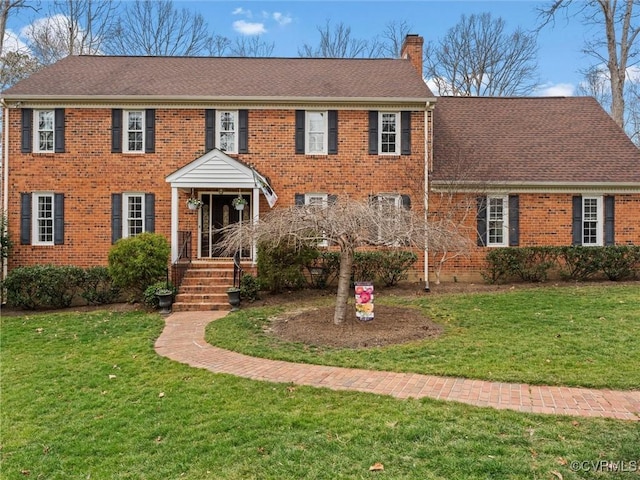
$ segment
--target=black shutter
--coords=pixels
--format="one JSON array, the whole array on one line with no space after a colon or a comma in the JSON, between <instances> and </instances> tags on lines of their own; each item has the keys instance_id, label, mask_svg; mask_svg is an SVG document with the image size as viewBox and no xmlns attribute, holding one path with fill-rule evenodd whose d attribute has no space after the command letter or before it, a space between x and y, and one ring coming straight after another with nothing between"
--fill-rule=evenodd
<instances>
[{"instance_id":1,"label":"black shutter","mask_svg":"<svg viewBox=\"0 0 640 480\"><path fill-rule=\"evenodd\" d=\"M510 195L508 200L509 204L509 246L519 246L519 195Z\"/></svg>"},{"instance_id":2,"label":"black shutter","mask_svg":"<svg viewBox=\"0 0 640 480\"><path fill-rule=\"evenodd\" d=\"M64 194L56 193L58 194L54 194L54 245L60 245L64 244Z\"/></svg>"},{"instance_id":3,"label":"black shutter","mask_svg":"<svg viewBox=\"0 0 640 480\"><path fill-rule=\"evenodd\" d=\"M155 153L155 109L147 109L145 113L145 153Z\"/></svg>"},{"instance_id":4,"label":"black shutter","mask_svg":"<svg viewBox=\"0 0 640 480\"><path fill-rule=\"evenodd\" d=\"M378 155L378 111L369 111L369 127L368 131L369 141L369 154Z\"/></svg>"},{"instance_id":5,"label":"black shutter","mask_svg":"<svg viewBox=\"0 0 640 480\"><path fill-rule=\"evenodd\" d=\"M487 198L482 196L477 198L477 234L478 232L477 245L480 246L487 246Z\"/></svg>"},{"instance_id":6,"label":"black shutter","mask_svg":"<svg viewBox=\"0 0 640 480\"><path fill-rule=\"evenodd\" d=\"M65 153L65 110L62 108L56 108L54 116L54 137L55 153Z\"/></svg>"},{"instance_id":7,"label":"black shutter","mask_svg":"<svg viewBox=\"0 0 640 480\"><path fill-rule=\"evenodd\" d=\"M411 111L402 111L401 114L401 155L411 155Z\"/></svg>"},{"instance_id":8,"label":"black shutter","mask_svg":"<svg viewBox=\"0 0 640 480\"><path fill-rule=\"evenodd\" d=\"M23 245L27 245L31 244L31 224L32 202L32 195L29 193L21 193L21 202L20 225L20 243Z\"/></svg>"},{"instance_id":9,"label":"black shutter","mask_svg":"<svg viewBox=\"0 0 640 480\"><path fill-rule=\"evenodd\" d=\"M405 209L410 210L411 208L411 200L409 195L407 195L403 194L402 196L401 194L401 204Z\"/></svg>"},{"instance_id":10,"label":"black shutter","mask_svg":"<svg viewBox=\"0 0 640 480\"><path fill-rule=\"evenodd\" d=\"M338 154L338 112L335 110L329 110L328 113L328 154Z\"/></svg>"},{"instance_id":11,"label":"black shutter","mask_svg":"<svg viewBox=\"0 0 640 480\"><path fill-rule=\"evenodd\" d=\"M604 245L609 246L615 245L615 230L614 226L615 214L615 196L604 196Z\"/></svg>"},{"instance_id":12,"label":"black shutter","mask_svg":"<svg viewBox=\"0 0 640 480\"><path fill-rule=\"evenodd\" d=\"M305 203L305 196L304 194L296 193L294 199L295 197L295 205L298 206L303 206Z\"/></svg>"},{"instance_id":13,"label":"black shutter","mask_svg":"<svg viewBox=\"0 0 640 480\"><path fill-rule=\"evenodd\" d=\"M32 132L33 118L33 110L29 108L22 108L22 119L21 130L22 134L21 141L21 153L32 153L33 130Z\"/></svg>"},{"instance_id":14,"label":"black shutter","mask_svg":"<svg viewBox=\"0 0 640 480\"><path fill-rule=\"evenodd\" d=\"M329 194L327 197L328 206L329 205L333 205L337 203L337 195L333 194Z\"/></svg>"},{"instance_id":15,"label":"black shutter","mask_svg":"<svg viewBox=\"0 0 640 480\"><path fill-rule=\"evenodd\" d=\"M116 243L116 241L122 238L123 223L122 214L122 194L113 193L112 196L111 226L112 228L112 243Z\"/></svg>"},{"instance_id":16,"label":"black shutter","mask_svg":"<svg viewBox=\"0 0 640 480\"><path fill-rule=\"evenodd\" d=\"M295 110L295 154L305 154L305 110Z\"/></svg>"},{"instance_id":17,"label":"black shutter","mask_svg":"<svg viewBox=\"0 0 640 480\"><path fill-rule=\"evenodd\" d=\"M112 153L121 153L122 151L123 139L122 141L123 129L123 113L122 109L112 109L112 145L111 149Z\"/></svg>"},{"instance_id":18,"label":"black shutter","mask_svg":"<svg viewBox=\"0 0 640 480\"><path fill-rule=\"evenodd\" d=\"M210 151L215 148L215 109L205 109L205 152Z\"/></svg>"},{"instance_id":19,"label":"black shutter","mask_svg":"<svg viewBox=\"0 0 640 480\"><path fill-rule=\"evenodd\" d=\"M583 232L582 229L582 196L573 196L572 201L572 245L582 245Z\"/></svg>"},{"instance_id":20,"label":"black shutter","mask_svg":"<svg viewBox=\"0 0 640 480\"><path fill-rule=\"evenodd\" d=\"M239 120L238 143L238 153L249 153L248 150L248 110L239 110Z\"/></svg>"},{"instance_id":21,"label":"black shutter","mask_svg":"<svg viewBox=\"0 0 640 480\"><path fill-rule=\"evenodd\" d=\"M145 217L144 232L155 233L155 194L151 193L147 193L145 196Z\"/></svg>"}]
</instances>

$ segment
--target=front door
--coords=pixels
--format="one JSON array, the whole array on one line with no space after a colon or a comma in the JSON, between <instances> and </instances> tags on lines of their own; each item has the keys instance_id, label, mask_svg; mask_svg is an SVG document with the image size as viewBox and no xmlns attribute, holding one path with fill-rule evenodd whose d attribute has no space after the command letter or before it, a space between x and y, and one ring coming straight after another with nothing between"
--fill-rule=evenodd
<instances>
[{"instance_id":1,"label":"front door","mask_svg":"<svg viewBox=\"0 0 640 480\"><path fill-rule=\"evenodd\" d=\"M201 258L209 258L225 256L230 256L217 249L216 246L224 234L219 230L229 225L241 221L250 221L251 217L250 212L250 195L241 195L247 202L243 210L239 211L233 206L232 201L239 195L235 194L216 194L206 193L201 196L203 204L200 209L199 228L199 250ZM244 251L242 256L246 256L248 252Z\"/></svg>"}]
</instances>

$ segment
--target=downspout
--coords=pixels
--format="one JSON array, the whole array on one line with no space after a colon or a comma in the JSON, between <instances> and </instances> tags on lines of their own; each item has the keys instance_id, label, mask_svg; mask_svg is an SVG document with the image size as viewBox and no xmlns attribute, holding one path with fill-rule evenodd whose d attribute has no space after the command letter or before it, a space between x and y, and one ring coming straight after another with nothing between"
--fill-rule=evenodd
<instances>
[{"instance_id":1,"label":"downspout","mask_svg":"<svg viewBox=\"0 0 640 480\"><path fill-rule=\"evenodd\" d=\"M3 97L0 101L0 105L2 106L3 118L3 143L2 154L0 158L0 168L2 180L2 188L1 192L2 202L2 215L8 215L8 187L9 183L8 178L8 164L9 142L9 113L8 106ZM2 280L6 279L8 272L8 263L5 258L3 261L2 276ZM6 222L4 226L5 231L1 234L5 234L8 229L8 222ZM4 295L2 295L3 300L4 302Z\"/></svg>"},{"instance_id":2,"label":"downspout","mask_svg":"<svg viewBox=\"0 0 640 480\"><path fill-rule=\"evenodd\" d=\"M427 102L425 110L425 119L424 123L425 133L425 148L424 171L424 217L425 225L427 225L428 218L429 196L429 156L431 152L431 147L429 139L429 120L430 116L429 114L432 108L429 102ZM424 279L425 283L424 292L430 292L429 279L429 254L428 237L427 239L424 251Z\"/></svg>"}]
</instances>

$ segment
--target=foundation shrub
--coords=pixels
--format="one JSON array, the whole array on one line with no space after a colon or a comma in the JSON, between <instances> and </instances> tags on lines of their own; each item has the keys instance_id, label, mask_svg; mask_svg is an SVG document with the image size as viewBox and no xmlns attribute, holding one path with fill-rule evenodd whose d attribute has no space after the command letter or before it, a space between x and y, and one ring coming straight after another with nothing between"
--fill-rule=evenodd
<instances>
[{"instance_id":1,"label":"foundation shrub","mask_svg":"<svg viewBox=\"0 0 640 480\"><path fill-rule=\"evenodd\" d=\"M87 268L84 272L84 277L81 295L89 305L102 305L112 303L116 301L120 293L120 289L114 285L107 267L99 266Z\"/></svg>"},{"instance_id":2,"label":"foundation shrub","mask_svg":"<svg viewBox=\"0 0 640 480\"><path fill-rule=\"evenodd\" d=\"M84 281L84 271L81 267L71 266L37 265L33 266L21 267L11 270L3 284L7 292L7 301L12 306L26 309L49 308L65 308L71 306L74 299L79 292Z\"/></svg>"}]
</instances>

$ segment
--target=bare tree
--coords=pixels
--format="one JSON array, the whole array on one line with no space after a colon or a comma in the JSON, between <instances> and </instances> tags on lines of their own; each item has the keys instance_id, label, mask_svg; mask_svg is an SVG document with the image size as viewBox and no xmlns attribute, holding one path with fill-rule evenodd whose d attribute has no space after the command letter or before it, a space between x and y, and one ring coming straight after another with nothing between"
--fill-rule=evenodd
<instances>
[{"instance_id":1,"label":"bare tree","mask_svg":"<svg viewBox=\"0 0 640 480\"><path fill-rule=\"evenodd\" d=\"M109 53L132 55L157 56L198 55L209 52L214 46L214 38L209 34L207 24L201 14L191 12L184 8L180 10L174 8L172 0L136 0L126 6L124 15L119 18L109 42Z\"/></svg>"},{"instance_id":2,"label":"bare tree","mask_svg":"<svg viewBox=\"0 0 640 480\"><path fill-rule=\"evenodd\" d=\"M254 243L270 245L286 244L295 248L326 242L336 247L341 253L334 320L335 325L343 323L346 317L352 267L355 250L360 247L380 247L410 249L425 249L427 245L440 249L445 243L453 249L456 244L463 249L467 244L465 239L459 237L456 232L440 229L441 225L428 225L422 212L409 209L387 206L372 202L341 198L325 206L317 205L294 206L276 209L270 212L255 223L232 224L222 229L224 236L219 248L228 253L235 252L241 246L248 247Z\"/></svg>"},{"instance_id":3,"label":"bare tree","mask_svg":"<svg viewBox=\"0 0 640 480\"><path fill-rule=\"evenodd\" d=\"M4 53L3 46L4 48L4 39L6 28L7 21L12 12L21 8L31 8L35 10L35 7L32 5L28 5L26 0L0 0L0 53Z\"/></svg>"},{"instance_id":4,"label":"bare tree","mask_svg":"<svg viewBox=\"0 0 640 480\"><path fill-rule=\"evenodd\" d=\"M17 52L8 52L0 57L0 91L8 88L19 81L29 76L42 67L35 58L25 53Z\"/></svg>"},{"instance_id":5,"label":"bare tree","mask_svg":"<svg viewBox=\"0 0 640 480\"><path fill-rule=\"evenodd\" d=\"M377 54L372 56L386 58L400 58L402 46L406 37L410 33L411 27L406 21L391 21L386 24L385 29L377 38L376 43L378 50Z\"/></svg>"},{"instance_id":6,"label":"bare tree","mask_svg":"<svg viewBox=\"0 0 640 480\"><path fill-rule=\"evenodd\" d=\"M324 26L316 26L320 36L320 42L316 47L305 43L298 51L299 57L322 58L350 58L369 57L372 52L371 43L363 39L357 39L352 36L351 28L341 22L333 28L331 23L328 19Z\"/></svg>"},{"instance_id":7,"label":"bare tree","mask_svg":"<svg viewBox=\"0 0 640 480\"><path fill-rule=\"evenodd\" d=\"M51 5L47 17L33 22L26 30L25 35L28 39L28 47L32 53L42 65L48 65L69 55L92 54L98 54L102 52L103 46L112 27L119 4L111 0L55 0Z\"/></svg>"},{"instance_id":8,"label":"bare tree","mask_svg":"<svg viewBox=\"0 0 640 480\"><path fill-rule=\"evenodd\" d=\"M230 56L245 57L271 57L275 47L275 43L268 43L264 41L258 36L248 38L246 37L237 37L233 45L229 47L230 51Z\"/></svg>"},{"instance_id":9,"label":"bare tree","mask_svg":"<svg viewBox=\"0 0 640 480\"><path fill-rule=\"evenodd\" d=\"M209 43L209 46L207 47L208 55L221 57L227 55L228 52L231 46L231 41L227 37L219 35L215 35Z\"/></svg>"},{"instance_id":10,"label":"bare tree","mask_svg":"<svg viewBox=\"0 0 640 480\"><path fill-rule=\"evenodd\" d=\"M462 16L460 22L448 31L445 37L436 43L431 42L426 45L424 60L427 77L434 80L440 95L481 96L529 95L537 85L537 42L534 34L528 34L519 28L511 33L507 33L505 22L502 18L493 19L488 12L478 15Z\"/></svg>"},{"instance_id":11,"label":"bare tree","mask_svg":"<svg viewBox=\"0 0 640 480\"><path fill-rule=\"evenodd\" d=\"M594 25L600 29L600 34L593 36L585 43L584 52L596 59L598 64L607 65L610 88L611 102L610 113L615 122L623 129L625 122L625 83L627 76L627 69L631 66L631 62L640 53L638 49L638 37L640 33L640 24L637 10L640 6L640 0L590 0L586 1L562 0L554 0L546 7L539 10L541 22L541 28L550 23L554 22L557 15L563 14L570 16L580 15L585 24Z\"/></svg>"}]
</instances>

